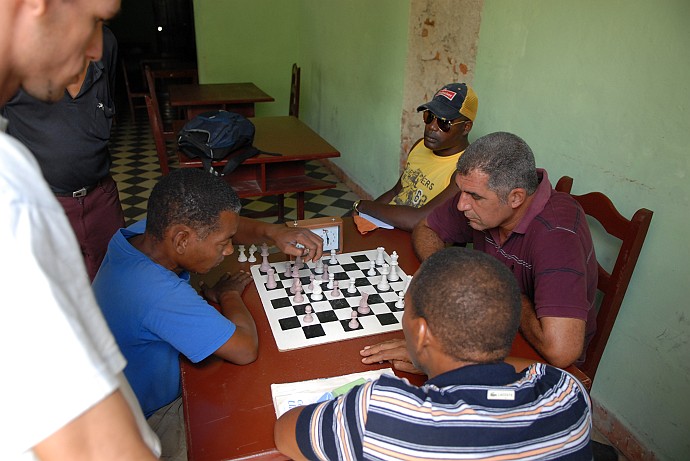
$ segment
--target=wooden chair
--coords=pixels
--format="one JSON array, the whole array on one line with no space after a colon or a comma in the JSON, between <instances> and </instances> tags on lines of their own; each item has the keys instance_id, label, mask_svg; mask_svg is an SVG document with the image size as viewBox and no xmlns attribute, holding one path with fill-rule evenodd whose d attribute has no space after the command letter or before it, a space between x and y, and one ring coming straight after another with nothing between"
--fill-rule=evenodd
<instances>
[{"instance_id":1,"label":"wooden chair","mask_svg":"<svg viewBox=\"0 0 690 461\"><path fill-rule=\"evenodd\" d=\"M301 68L297 66L297 64L293 62L292 68L292 72L290 89L289 110L289 115L299 118L300 89L301 79Z\"/></svg>"},{"instance_id":2,"label":"wooden chair","mask_svg":"<svg viewBox=\"0 0 690 461\"><path fill-rule=\"evenodd\" d=\"M197 69L168 69L152 70L150 66L145 66L145 73L149 96L151 97L157 107L164 128L163 133L165 139L175 139L177 133L184 123L184 119L179 114L175 114L165 96L167 93L167 86L171 81L178 82L198 83L198 73ZM161 84L157 84L160 80ZM158 97L162 95L162 99Z\"/></svg>"},{"instance_id":3,"label":"wooden chair","mask_svg":"<svg viewBox=\"0 0 690 461\"><path fill-rule=\"evenodd\" d=\"M161 173L166 176L169 172L168 156L166 139L160 114L156 99L147 94L145 98L149 121L155 144Z\"/></svg>"},{"instance_id":4,"label":"wooden chair","mask_svg":"<svg viewBox=\"0 0 690 461\"><path fill-rule=\"evenodd\" d=\"M597 316L597 330L588 346L585 362L579 368L587 379L582 381L589 390L594 379L601 359L641 251L653 214L651 210L644 208L638 209L630 220L621 215L608 197L600 192L591 192L583 195L571 195L580 203L586 214L599 222L607 234L616 238L622 242L611 273L598 264L598 290L603 293ZM572 178L565 176L558 181L557 188L559 184L569 190L572 186Z\"/></svg>"},{"instance_id":5,"label":"wooden chair","mask_svg":"<svg viewBox=\"0 0 690 461\"><path fill-rule=\"evenodd\" d=\"M144 99L147 93L144 89L138 90L136 91L132 89L132 85L129 78L129 73L127 68L125 59L120 59L121 66L124 78L125 87L131 116L133 122L136 122L136 109L146 107ZM138 99L142 102L137 103Z\"/></svg>"},{"instance_id":6,"label":"wooden chair","mask_svg":"<svg viewBox=\"0 0 690 461\"><path fill-rule=\"evenodd\" d=\"M554 188L556 191L570 193L572 188L573 180L571 177L567 176L562 176L558 181L555 187Z\"/></svg>"}]
</instances>

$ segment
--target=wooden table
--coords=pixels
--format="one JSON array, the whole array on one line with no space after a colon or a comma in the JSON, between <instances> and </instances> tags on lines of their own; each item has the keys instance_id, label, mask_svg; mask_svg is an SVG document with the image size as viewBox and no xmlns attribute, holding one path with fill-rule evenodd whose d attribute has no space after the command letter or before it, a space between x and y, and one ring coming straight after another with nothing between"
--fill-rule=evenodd
<instances>
[{"instance_id":1,"label":"wooden table","mask_svg":"<svg viewBox=\"0 0 690 461\"><path fill-rule=\"evenodd\" d=\"M273 102L274 98L264 92L253 83L247 82L245 83L199 84L169 85L170 103L173 107L180 107L186 109L186 118L190 119L202 112L217 109L223 109L241 114L247 117L255 117L254 105L258 102Z\"/></svg>"},{"instance_id":2,"label":"wooden table","mask_svg":"<svg viewBox=\"0 0 690 461\"><path fill-rule=\"evenodd\" d=\"M256 322L259 340L259 356L256 362L243 366L237 366L213 357L195 365L185 359L180 360L189 461L212 461L233 459L286 459L276 451L273 440L273 428L275 417L270 385L274 383L292 382L334 376L386 367L391 365L369 366L361 364L359 352L364 346L395 338L402 338L402 331L360 338L285 352L278 352L256 288L251 284L242 296ZM344 250L348 252L367 250L383 245L387 252L398 251L400 268L412 275L420 265L413 251L409 233L397 229L389 230L379 229L362 236L356 230L351 218L343 218ZM248 263L239 264L235 255L231 256L213 272L202 278L212 284L227 270L248 269ZM539 355L519 336L514 343L511 355L540 360ZM422 384L424 377L396 372L416 384ZM285 260L284 255L276 254L270 258L275 261Z\"/></svg>"},{"instance_id":3,"label":"wooden table","mask_svg":"<svg viewBox=\"0 0 690 461\"><path fill-rule=\"evenodd\" d=\"M280 156L260 155L247 159L233 172L225 177L240 197L277 195L281 196L286 193L297 193L297 211L298 219L304 219L304 191L332 188L336 184L306 176L306 162L312 160L339 157L340 153L303 122L293 116L277 116L275 117L260 117L251 119L256 128L254 146L265 152L280 153ZM181 167L201 168L202 164L199 159L191 159L180 152L178 154ZM225 161L212 163L215 167L224 165ZM279 218L283 216L283 211L278 209ZM277 205L282 208L282 199Z\"/></svg>"}]
</instances>

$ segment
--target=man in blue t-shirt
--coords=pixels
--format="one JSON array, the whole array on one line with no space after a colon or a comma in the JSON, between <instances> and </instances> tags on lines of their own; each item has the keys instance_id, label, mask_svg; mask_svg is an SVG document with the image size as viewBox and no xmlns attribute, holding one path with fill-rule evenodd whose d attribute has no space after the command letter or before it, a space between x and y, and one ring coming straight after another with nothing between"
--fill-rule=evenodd
<instances>
[{"instance_id":1,"label":"man in blue t-shirt","mask_svg":"<svg viewBox=\"0 0 690 461\"><path fill-rule=\"evenodd\" d=\"M307 229L292 228L239 217L240 200L226 181L200 170L180 169L163 178L152 190L147 207L147 220L119 230L111 240L106 255L93 283L95 295L107 321L128 363L124 371L150 423L161 439L164 457L185 451L179 398L181 394L179 362L179 353L196 363L213 354L230 362L241 365L254 361L257 356L258 343L255 323L240 296L251 279L251 274L242 271L233 275L225 274L213 287L202 285L201 295L189 284L190 272L207 273L233 252L233 239L241 243L261 241L274 242L284 253L303 256L305 260L320 258L322 251L322 239ZM220 305L220 311L210 305L209 301Z\"/></svg>"},{"instance_id":2,"label":"man in blue t-shirt","mask_svg":"<svg viewBox=\"0 0 690 461\"><path fill-rule=\"evenodd\" d=\"M279 418L275 427L276 448L292 459L467 459L481 454L483 459L499 459L509 453L512 459L552 459L591 460L591 405L585 389L575 378L562 370L545 364L534 364L519 373L503 360L509 352L520 321L521 295L516 280L508 269L493 257L475 250L454 247L437 251L425 261L413 278L405 297L405 307L402 322L406 348L413 364L430 378L423 386L417 387L400 378L385 376L357 387L333 400L292 409ZM447 274L462 274L452 278Z\"/></svg>"}]
</instances>

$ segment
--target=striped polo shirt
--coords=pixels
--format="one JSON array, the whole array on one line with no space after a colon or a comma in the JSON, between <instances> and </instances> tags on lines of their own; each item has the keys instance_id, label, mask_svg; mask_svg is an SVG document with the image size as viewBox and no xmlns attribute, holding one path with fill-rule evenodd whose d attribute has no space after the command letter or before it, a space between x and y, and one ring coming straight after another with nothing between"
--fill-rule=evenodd
<instances>
[{"instance_id":1,"label":"striped polo shirt","mask_svg":"<svg viewBox=\"0 0 690 461\"><path fill-rule=\"evenodd\" d=\"M590 443L591 407L589 397L580 383L570 374L549 365L536 364L516 374L513 367L504 363L466 366L440 375L417 387L400 378L386 376L358 387L337 399L305 407L297 421L296 438L301 451L308 459L339 460L487 460L544 459L592 460Z\"/></svg>"}]
</instances>

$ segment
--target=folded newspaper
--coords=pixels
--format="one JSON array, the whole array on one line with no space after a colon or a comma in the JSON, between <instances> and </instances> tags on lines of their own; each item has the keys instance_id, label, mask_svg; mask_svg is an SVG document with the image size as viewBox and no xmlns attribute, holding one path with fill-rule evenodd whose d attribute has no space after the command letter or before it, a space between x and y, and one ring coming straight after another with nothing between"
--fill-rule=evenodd
<instances>
[{"instance_id":1,"label":"folded newspaper","mask_svg":"<svg viewBox=\"0 0 690 461\"><path fill-rule=\"evenodd\" d=\"M345 393L355 386L377 379L384 374L395 375L391 367L377 370L349 374L335 377L323 378L291 383L272 384L271 389L276 417L280 417L284 413L294 407L319 402L336 397Z\"/></svg>"}]
</instances>

